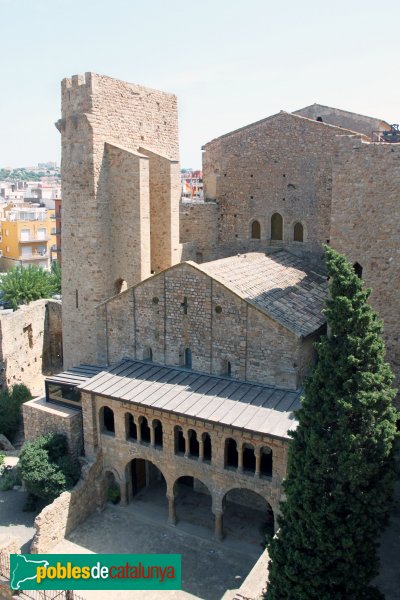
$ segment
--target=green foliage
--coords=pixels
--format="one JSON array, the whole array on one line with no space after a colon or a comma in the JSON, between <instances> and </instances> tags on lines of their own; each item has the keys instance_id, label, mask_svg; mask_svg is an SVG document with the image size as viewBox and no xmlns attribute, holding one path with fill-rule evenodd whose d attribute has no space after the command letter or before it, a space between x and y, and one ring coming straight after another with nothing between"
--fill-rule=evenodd
<instances>
[{"instance_id":1,"label":"green foliage","mask_svg":"<svg viewBox=\"0 0 400 600\"><path fill-rule=\"evenodd\" d=\"M120 489L117 483L114 482L109 485L107 492L107 499L114 504L117 504L120 500L121 496L120 491Z\"/></svg>"},{"instance_id":2,"label":"green foliage","mask_svg":"<svg viewBox=\"0 0 400 600\"><path fill-rule=\"evenodd\" d=\"M61 294L61 266L59 262L54 260L51 266L51 270L50 277L52 282L53 292L55 294Z\"/></svg>"},{"instance_id":3,"label":"green foliage","mask_svg":"<svg viewBox=\"0 0 400 600\"><path fill-rule=\"evenodd\" d=\"M67 440L64 435L52 433L45 436L41 436L32 442L25 443L20 456L19 467L20 475L30 493L51 502L63 492L73 487L80 477L80 468L79 461L68 454Z\"/></svg>"},{"instance_id":4,"label":"green foliage","mask_svg":"<svg viewBox=\"0 0 400 600\"><path fill-rule=\"evenodd\" d=\"M301 408L297 414L299 424L289 448L287 480L284 485L287 499L282 505L279 534L269 545L270 563L268 588L264 596L266 600L370 600L384 597L370 584L378 571L377 544L378 537L387 520L395 475L393 448L396 435L396 412L392 404L395 393L391 386L393 376L384 358L384 344L381 338L382 324L367 302L369 293L344 257L326 246L327 267L330 278L330 296L325 309L329 333L316 345L318 362L306 384Z\"/></svg>"},{"instance_id":5,"label":"green foliage","mask_svg":"<svg viewBox=\"0 0 400 600\"><path fill-rule=\"evenodd\" d=\"M5 457L4 453L1 453L0 451L0 474L2 473L3 465L4 465Z\"/></svg>"},{"instance_id":6,"label":"green foliage","mask_svg":"<svg viewBox=\"0 0 400 600\"><path fill-rule=\"evenodd\" d=\"M18 384L7 390L2 390L0 393L0 433L4 434L12 442L18 430L21 419L21 405L32 398L30 391L24 384Z\"/></svg>"},{"instance_id":7,"label":"green foliage","mask_svg":"<svg viewBox=\"0 0 400 600\"><path fill-rule=\"evenodd\" d=\"M30 265L25 268L20 266L16 267L9 271L3 276L0 284L0 288L3 293L3 298L11 303L15 310L19 305L28 303L41 298L48 298L56 293L56 278L43 269L34 265Z\"/></svg>"},{"instance_id":8,"label":"green foliage","mask_svg":"<svg viewBox=\"0 0 400 600\"><path fill-rule=\"evenodd\" d=\"M0 168L0 180L3 181L40 181L42 177L46 176L46 172L43 171L37 172L30 171L23 168L18 168L10 170L8 169ZM52 176L60 177L59 173L53 173Z\"/></svg>"},{"instance_id":9,"label":"green foliage","mask_svg":"<svg viewBox=\"0 0 400 600\"><path fill-rule=\"evenodd\" d=\"M0 479L0 491L7 491L11 490L16 486L21 485L21 480L19 476L18 472L16 468L6 467L2 473Z\"/></svg>"}]
</instances>

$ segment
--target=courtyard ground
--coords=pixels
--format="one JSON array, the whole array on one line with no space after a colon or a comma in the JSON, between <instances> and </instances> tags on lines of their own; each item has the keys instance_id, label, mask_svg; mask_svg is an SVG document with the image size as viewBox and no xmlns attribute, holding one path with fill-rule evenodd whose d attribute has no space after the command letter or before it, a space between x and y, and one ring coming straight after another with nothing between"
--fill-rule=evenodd
<instances>
[{"instance_id":1,"label":"courtyard ground","mask_svg":"<svg viewBox=\"0 0 400 600\"><path fill-rule=\"evenodd\" d=\"M33 512L22 512L28 493L23 491L9 490L11 491L0 492L0 540L10 536L17 536L21 542L22 546L21 552L29 553L31 542L35 532L34 521L37 513Z\"/></svg>"},{"instance_id":2,"label":"courtyard ground","mask_svg":"<svg viewBox=\"0 0 400 600\"><path fill-rule=\"evenodd\" d=\"M83 524L54 548L53 552L65 553L86 552L105 553L178 553L182 555L182 592L145 592L141 591L119 592L80 592L87 600L108 598L136 600L143 598L147 600L184 600L188 598L200 598L204 600L220 600L226 590L239 588L262 552L262 548L255 545L227 540L221 543L214 540L210 531L203 527L181 522L175 527L167 526L165 516L139 501L124 507L108 505L104 512L94 514Z\"/></svg>"}]
</instances>

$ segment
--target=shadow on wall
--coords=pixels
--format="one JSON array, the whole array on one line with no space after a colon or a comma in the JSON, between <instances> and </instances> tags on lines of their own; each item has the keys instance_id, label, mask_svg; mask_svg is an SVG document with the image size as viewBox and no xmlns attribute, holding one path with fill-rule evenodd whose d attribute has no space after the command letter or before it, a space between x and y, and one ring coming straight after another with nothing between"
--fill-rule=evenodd
<instances>
[{"instance_id":1,"label":"shadow on wall","mask_svg":"<svg viewBox=\"0 0 400 600\"><path fill-rule=\"evenodd\" d=\"M60 301L48 301L45 308L43 331L42 366L42 373L49 374L60 372L63 367L62 338L61 305Z\"/></svg>"}]
</instances>

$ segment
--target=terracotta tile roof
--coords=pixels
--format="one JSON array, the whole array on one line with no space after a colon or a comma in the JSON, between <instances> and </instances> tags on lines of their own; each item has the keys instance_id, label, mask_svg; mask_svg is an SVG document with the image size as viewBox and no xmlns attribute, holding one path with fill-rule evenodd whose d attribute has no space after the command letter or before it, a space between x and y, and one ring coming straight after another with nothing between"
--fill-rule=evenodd
<instances>
[{"instance_id":1,"label":"terracotta tile roof","mask_svg":"<svg viewBox=\"0 0 400 600\"><path fill-rule=\"evenodd\" d=\"M256 307L270 317L300 337L306 337L320 328L326 322L322 311L327 294L328 285L326 276L321 275L312 271L303 260L283 250L266 255L262 253L249 253L201 264L195 266Z\"/></svg>"}]
</instances>

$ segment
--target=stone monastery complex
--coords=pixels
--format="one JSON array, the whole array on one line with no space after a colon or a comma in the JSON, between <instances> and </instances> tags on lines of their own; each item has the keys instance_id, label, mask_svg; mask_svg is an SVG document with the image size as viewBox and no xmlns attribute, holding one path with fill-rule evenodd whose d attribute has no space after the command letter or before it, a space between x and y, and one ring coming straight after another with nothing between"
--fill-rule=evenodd
<instances>
[{"instance_id":1,"label":"stone monastery complex","mask_svg":"<svg viewBox=\"0 0 400 600\"><path fill-rule=\"evenodd\" d=\"M210 495L214 534L222 539L229 503L261 509L272 521L278 514L286 468L288 432L296 426L294 411L298 408L302 383L314 359L313 344L327 328L322 311L327 292L322 245L328 243L346 255L372 292L371 303L384 320L387 355L396 376L400 376L399 324L400 243L400 148L393 127L384 121L316 104L291 113L284 111L205 143L203 148L204 202L180 202L177 98L173 95L91 73L62 81L62 117L57 123L62 142L63 355L65 372L47 380L46 399L36 399L24 405L26 438L55 429L65 432L74 451L96 464L88 505L102 505L110 480L120 485L121 503L129 503L139 491L163 480L170 523L176 523L177 480L182 480L200 494Z\"/></svg>"}]
</instances>

